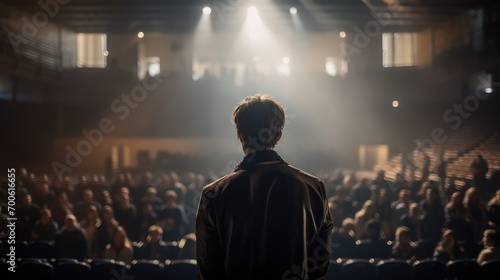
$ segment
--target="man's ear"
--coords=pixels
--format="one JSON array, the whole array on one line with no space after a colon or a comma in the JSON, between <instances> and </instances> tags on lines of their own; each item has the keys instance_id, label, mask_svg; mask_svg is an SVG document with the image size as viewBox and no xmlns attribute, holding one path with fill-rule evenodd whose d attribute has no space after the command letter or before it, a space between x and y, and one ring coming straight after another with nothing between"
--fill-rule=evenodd
<instances>
[{"instance_id":1,"label":"man's ear","mask_svg":"<svg viewBox=\"0 0 500 280\"><path fill-rule=\"evenodd\" d=\"M243 137L242 133L238 130L237 131L237 138L241 141L239 142L243 141Z\"/></svg>"}]
</instances>

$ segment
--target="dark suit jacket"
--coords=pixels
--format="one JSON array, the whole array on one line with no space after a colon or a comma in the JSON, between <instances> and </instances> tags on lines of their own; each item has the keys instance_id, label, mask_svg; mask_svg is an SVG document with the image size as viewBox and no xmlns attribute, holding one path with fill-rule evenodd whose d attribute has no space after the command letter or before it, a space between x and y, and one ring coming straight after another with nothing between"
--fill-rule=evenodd
<instances>
[{"instance_id":1,"label":"dark suit jacket","mask_svg":"<svg viewBox=\"0 0 500 280\"><path fill-rule=\"evenodd\" d=\"M273 151L261 151L246 156L233 172L207 186L203 190L198 211L196 229L198 270L200 279L238 280L251 279L304 279L321 279L328 269L332 220L329 213L325 189L321 181L317 178L287 164Z\"/></svg>"}]
</instances>

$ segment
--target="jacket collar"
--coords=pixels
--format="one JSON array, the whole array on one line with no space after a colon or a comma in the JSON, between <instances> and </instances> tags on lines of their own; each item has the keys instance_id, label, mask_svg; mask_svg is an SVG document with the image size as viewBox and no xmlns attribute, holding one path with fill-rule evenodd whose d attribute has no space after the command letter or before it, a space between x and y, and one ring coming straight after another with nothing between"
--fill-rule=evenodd
<instances>
[{"instance_id":1,"label":"jacket collar","mask_svg":"<svg viewBox=\"0 0 500 280\"><path fill-rule=\"evenodd\" d=\"M262 151L256 151L245 156L241 162L237 164L234 170L235 171L243 170L247 170L252 167L260 163L265 162L269 162L286 163L278 154L278 153L273 150L264 150Z\"/></svg>"}]
</instances>

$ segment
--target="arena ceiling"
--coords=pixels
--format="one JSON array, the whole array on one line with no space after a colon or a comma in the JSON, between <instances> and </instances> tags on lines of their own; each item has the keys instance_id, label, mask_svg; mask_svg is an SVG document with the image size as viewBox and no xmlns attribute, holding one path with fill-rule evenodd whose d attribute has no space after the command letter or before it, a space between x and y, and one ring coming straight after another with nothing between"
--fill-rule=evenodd
<instances>
[{"instance_id":1,"label":"arena ceiling","mask_svg":"<svg viewBox=\"0 0 500 280\"><path fill-rule=\"evenodd\" d=\"M194 30L201 16L203 7L208 6L212 8L212 24L215 30L230 31L239 27L243 22L248 6L252 5L256 6L262 19L270 26L277 28L293 25L288 8L294 6L299 10L298 14L306 31L320 31L339 30L345 27L363 23L374 19L374 15L390 16L390 20L385 27L404 30L417 29L437 23L450 17L466 13L491 1L457 0L68 0L2 0L2 16L8 16L10 7L20 10L32 15L45 10L40 3L44 3L52 13L50 20L76 32L120 33L141 31L150 32L189 32Z\"/></svg>"}]
</instances>

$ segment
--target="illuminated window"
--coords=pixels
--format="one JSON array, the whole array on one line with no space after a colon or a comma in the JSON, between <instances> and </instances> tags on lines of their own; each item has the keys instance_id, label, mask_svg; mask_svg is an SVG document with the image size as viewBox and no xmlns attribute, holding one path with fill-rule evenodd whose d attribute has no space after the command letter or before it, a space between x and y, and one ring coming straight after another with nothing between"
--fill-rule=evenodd
<instances>
[{"instance_id":1,"label":"illuminated window","mask_svg":"<svg viewBox=\"0 0 500 280\"><path fill-rule=\"evenodd\" d=\"M383 67L401 67L416 66L416 33L384 33L382 37L383 61Z\"/></svg>"},{"instance_id":2,"label":"illuminated window","mask_svg":"<svg viewBox=\"0 0 500 280\"><path fill-rule=\"evenodd\" d=\"M86 68L106 68L107 59L106 58L108 54L106 43L106 34L86 33L77 33L77 67Z\"/></svg>"},{"instance_id":3,"label":"illuminated window","mask_svg":"<svg viewBox=\"0 0 500 280\"><path fill-rule=\"evenodd\" d=\"M148 75L152 77L156 76L160 74L160 58L158 57L150 57L148 58L147 59L147 67Z\"/></svg>"}]
</instances>

